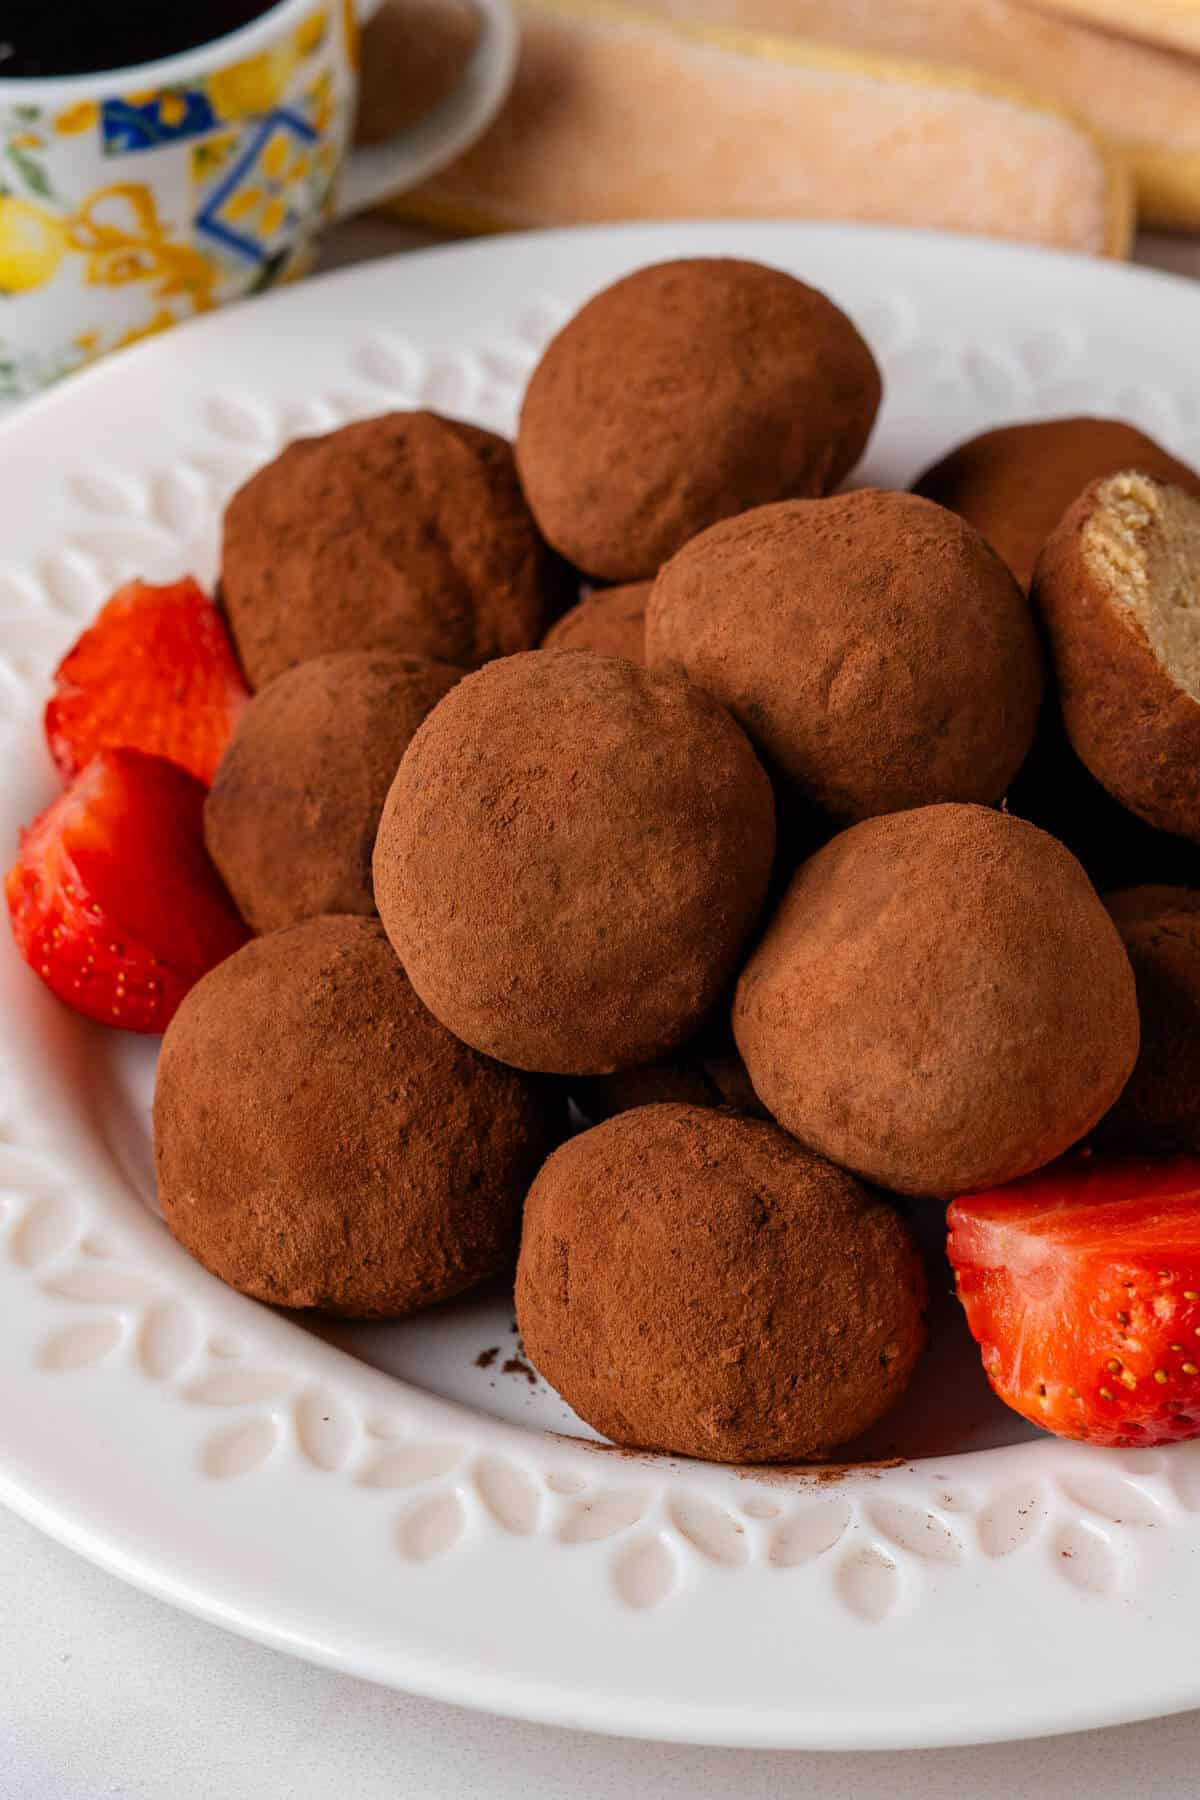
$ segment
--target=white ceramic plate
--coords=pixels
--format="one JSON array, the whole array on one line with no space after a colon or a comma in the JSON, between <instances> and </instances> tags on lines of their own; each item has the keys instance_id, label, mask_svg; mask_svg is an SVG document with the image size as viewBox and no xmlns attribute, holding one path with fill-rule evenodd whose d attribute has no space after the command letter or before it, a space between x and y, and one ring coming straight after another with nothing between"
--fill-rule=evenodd
<instances>
[{"instance_id":1,"label":"white ceramic plate","mask_svg":"<svg viewBox=\"0 0 1200 1800\"><path fill-rule=\"evenodd\" d=\"M623 1733L729 1744L879 1748L998 1738L1108 1723L1200 1704L1200 1448L1106 1453L1033 1436L990 1398L943 1278L934 1345L908 1401L865 1448L916 1459L843 1477L752 1473L608 1453L521 1364L507 1298L476 1299L404 1324L312 1332L227 1290L184 1256L155 1217L147 1131L154 1045L88 1027L60 1008L20 963L3 933L0 969L0 1495L34 1522L134 1583L261 1641L375 1680L502 1712ZM884 364L888 397L863 475L897 485L965 432L1015 418L1088 410L1124 415L1200 461L1195 288L1159 275L960 239L779 224L692 224L517 237L381 262L228 311L99 367L0 428L0 844L8 861L18 829L56 790L37 722L53 663L117 578L214 574L219 509L234 486L290 437L391 407L425 404L511 431L521 384L548 332L589 293L639 264L678 254L740 254L780 265L824 287L856 317Z\"/></svg>"}]
</instances>

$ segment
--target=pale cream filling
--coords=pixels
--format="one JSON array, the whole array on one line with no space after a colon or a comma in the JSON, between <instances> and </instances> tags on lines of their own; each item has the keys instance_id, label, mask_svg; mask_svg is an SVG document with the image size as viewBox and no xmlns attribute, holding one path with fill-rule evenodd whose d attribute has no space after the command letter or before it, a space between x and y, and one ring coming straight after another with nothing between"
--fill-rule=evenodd
<instances>
[{"instance_id":1,"label":"pale cream filling","mask_svg":"<svg viewBox=\"0 0 1200 1800\"><path fill-rule=\"evenodd\" d=\"M1090 571L1104 583L1111 605L1140 626L1159 665L1189 697L1200 702L1200 502L1180 489L1154 482L1138 473L1120 473L1101 484L1097 504L1082 534L1081 549Z\"/></svg>"}]
</instances>

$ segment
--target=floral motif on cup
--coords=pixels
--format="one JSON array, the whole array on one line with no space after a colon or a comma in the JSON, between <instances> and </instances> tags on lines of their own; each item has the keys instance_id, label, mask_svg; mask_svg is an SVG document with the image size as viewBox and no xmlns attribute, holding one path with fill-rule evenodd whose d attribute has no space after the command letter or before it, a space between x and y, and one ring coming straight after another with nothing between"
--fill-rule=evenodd
<instances>
[{"instance_id":1,"label":"floral motif on cup","mask_svg":"<svg viewBox=\"0 0 1200 1800\"><path fill-rule=\"evenodd\" d=\"M297 110L281 108L267 115L247 134L232 162L220 172L196 211L196 231L236 255L260 262L276 254L311 212L310 179L318 133Z\"/></svg>"},{"instance_id":2,"label":"floral motif on cup","mask_svg":"<svg viewBox=\"0 0 1200 1800\"><path fill-rule=\"evenodd\" d=\"M310 266L315 230L332 209L334 176L349 134L353 85L353 36L343 0L317 0L286 35L193 83L137 89L48 108L25 103L0 107L0 407L109 349L158 331L229 298L293 278ZM53 286L65 297L97 289L96 313L68 318L79 298L66 299L68 330L43 323L59 316L39 296L28 306L3 306Z\"/></svg>"},{"instance_id":3,"label":"floral motif on cup","mask_svg":"<svg viewBox=\"0 0 1200 1800\"><path fill-rule=\"evenodd\" d=\"M249 123L241 132L226 130L193 146L191 157L192 178L197 190L195 228L197 237L224 256L245 263L272 264L312 228L327 206L336 157L334 140L340 133L332 79L323 72L301 93Z\"/></svg>"}]
</instances>

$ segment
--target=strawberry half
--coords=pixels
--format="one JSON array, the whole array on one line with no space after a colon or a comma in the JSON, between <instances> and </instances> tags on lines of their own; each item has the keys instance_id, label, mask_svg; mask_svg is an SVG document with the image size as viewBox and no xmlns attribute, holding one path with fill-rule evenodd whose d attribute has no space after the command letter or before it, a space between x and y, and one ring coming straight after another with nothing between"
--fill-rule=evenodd
<instances>
[{"instance_id":1,"label":"strawberry half","mask_svg":"<svg viewBox=\"0 0 1200 1800\"><path fill-rule=\"evenodd\" d=\"M56 669L54 693L45 710L45 729L50 751L64 780L70 781L100 748L130 748L165 757L209 784L248 695L219 611L193 579L187 578L163 587L134 581L116 591Z\"/></svg>"},{"instance_id":2,"label":"strawberry half","mask_svg":"<svg viewBox=\"0 0 1200 1800\"><path fill-rule=\"evenodd\" d=\"M105 750L96 755L72 785L22 836L19 857L4 880L14 936L23 957L61 1000L91 1019L138 1032L162 1032L192 984L238 947L248 934L203 847L202 820L205 788L170 762L129 750Z\"/></svg>"},{"instance_id":3,"label":"strawberry half","mask_svg":"<svg viewBox=\"0 0 1200 1800\"><path fill-rule=\"evenodd\" d=\"M1200 1436L1200 1159L1101 1159L1084 1151L1006 1187L957 1199L948 1210L949 1255L970 1330L982 1347L984 1367L993 1388L1010 1407L1051 1432L1096 1443L1142 1446Z\"/></svg>"}]
</instances>

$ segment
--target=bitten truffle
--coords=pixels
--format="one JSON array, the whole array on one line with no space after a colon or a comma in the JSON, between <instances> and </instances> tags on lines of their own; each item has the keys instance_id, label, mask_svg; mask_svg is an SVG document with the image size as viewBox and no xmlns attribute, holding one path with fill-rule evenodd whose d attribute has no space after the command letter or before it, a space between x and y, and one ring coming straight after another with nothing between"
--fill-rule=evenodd
<instances>
[{"instance_id":1,"label":"bitten truffle","mask_svg":"<svg viewBox=\"0 0 1200 1800\"><path fill-rule=\"evenodd\" d=\"M1088 486L1054 529L1038 561L1032 592L1050 639L1063 721L1073 749L1091 773L1119 802L1155 828L1200 842L1200 614L1195 603L1200 557L1200 499L1138 473L1123 472Z\"/></svg>"},{"instance_id":2,"label":"bitten truffle","mask_svg":"<svg viewBox=\"0 0 1200 1800\"><path fill-rule=\"evenodd\" d=\"M860 458L878 410L882 383L871 352L846 315L822 294L774 268L732 259L688 259L643 268L596 295L555 337L529 380L515 451L526 495L545 536L564 556L592 575L617 581L648 578L691 537L720 519L787 496L821 494L833 489Z\"/></svg>"},{"instance_id":3,"label":"bitten truffle","mask_svg":"<svg viewBox=\"0 0 1200 1800\"><path fill-rule=\"evenodd\" d=\"M234 494L225 514L221 575L221 600L246 678L256 689L293 664L327 653L352 649L386 649L467 667L536 645L567 597L561 567L548 553L521 494L510 444L487 431L425 411L390 413L292 443Z\"/></svg>"},{"instance_id":4,"label":"bitten truffle","mask_svg":"<svg viewBox=\"0 0 1200 1800\"><path fill-rule=\"evenodd\" d=\"M1133 467L1164 480L1178 483L1200 496L1200 476L1143 433L1124 422L1104 418L1082 417L1023 423L991 430L963 443L930 468L914 484L915 491L964 516L983 534L1025 588L1029 585L1041 547L1065 510L1091 481Z\"/></svg>"},{"instance_id":5,"label":"bitten truffle","mask_svg":"<svg viewBox=\"0 0 1200 1800\"><path fill-rule=\"evenodd\" d=\"M721 523L693 540L659 572L647 613L647 659L652 667L677 666L732 710L772 770L802 799L839 824L943 800L991 802L1001 797L1032 742L1042 691L1042 662L1031 611L1008 571L975 530L953 514L913 495L868 489L824 500L782 502Z\"/></svg>"},{"instance_id":6,"label":"bitten truffle","mask_svg":"<svg viewBox=\"0 0 1200 1800\"><path fill-rule=\"evenodd\" d=\"M512 1265L524 1192L552 1139L549 1104L536 1084L475 1054L436 1023L413 993L377 920L325 916L251 942L192 988L164 1037L154 1103L154 1143L161 1206L171 1231L200 1262L235 1288L265 1302L356 1317L398 1316L453 1296Z\"/></svg>"},{"instance_id":7,"label":"bitten truffle","mask_svg":"<svg viewBox=\"0 0 1200 1800\"><path fill-rule=\"evenodd\" d=\"M441 1021L473 1047L523 1069L574 1075L604 1073L663 1055L694 1032L731 980L766 891L775 844L771 787L746 738L724 709L675 672L657 673L590 652L544 650L491 664L450 691L413 738L385 804L374 857L375 894L381 918L418 994Z\"/></svg>"},{"instance_id":8,"label":"bitten truffle","mask_svg":"<svg viewBox=\"0 0 1200 1800\"><path fill-rule=\"evenodd\" d=\"M1145 886L1106 895L1106 901L1134 970L1141 1024L1141 1046L1134 1071L1116 1104L1098 1128L1097 1139L1123 1148L1157 1152L1200 1150L1200 892L1191 889Z\"/></svg>"},{"instance_id":9,"label":"bitten truffle","mask_svg":"<svg viewBox=\"0 0 1200 1800\"><path fill-rule=\"evenodd\" d=\"M774 1117L803 1143L863 1176L902 1193L946 1197L1012 1180L1050 1161L1089 1131L1115 1101L1133 1067L1139 1044L1133 973L1115 927L1076 860L1055 840L1022 820L977 806L943 805L866 821L839 835L800 868L739 982L734 1007L734 1034L757 1092Z\"/></svg>"},{"instance_id":10,"label":"bitten truffle","mask_svg":"<svg viewBox=\"0 0 1200 1800\"><path fill-rule=\"evenodd\" d=\"M261 934L322 913L374 913L370 863L382 805L405 749L423 718L461 676L461 669L386 652L354 651L314 658L277 677L257 693L241 717L208 794L204 816L207 847L248 924Z\"/></svg>"},{"instance_id":11,"label":"bitten truffle","mask_svg":"<svg viewBox=\"0 0 1200 1800\"><path fill-rule=\"evenodd\" d=\"M645 612L652 584L648 581L595 590L571 609L550 629L543 641L544 648L592 650L598 653L623 657L639 664L645 664Z\"/></svg>"},{"instance_id":12,"label":"bitten truffle","mask_svg":"<svg viewBox=\"0 0 1200 1800\"><path fill-rule=\"evenodd\" d=\"M734 1463L790 1461L820 1456L864 1431L903 1394L924 1342L924 1279L918 1254L896 1210L845 1173L793 1142L772 1125L685 1105L656 1105L629 1111L571 1140L549 1159L530 1191L525 1210L516 1292L517 1316L526 1350L540 1372L587 1423L618 1444Z\"/></svg>"}]
</instances>

